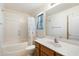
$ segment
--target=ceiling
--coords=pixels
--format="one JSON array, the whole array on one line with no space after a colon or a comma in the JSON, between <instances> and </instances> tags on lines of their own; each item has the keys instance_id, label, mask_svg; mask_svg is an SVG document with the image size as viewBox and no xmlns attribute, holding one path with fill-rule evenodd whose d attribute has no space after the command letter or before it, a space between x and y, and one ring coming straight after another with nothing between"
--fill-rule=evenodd
<instances>
[{"instance_id":1,"label":"ceiling","mask_svg":"<svg viewBox=\"0 0 79 59\"><path fill-rule=\"evenodd\" d=\"M63 3L59 4L52 8L46 11L46 15L51 16L49 15L56 14L57 13L68 9L79 5L79 3Z\"/></svg>"},{"instance_id":2,"label":"ceiling","mask_svg":"<svg viewBox=\"0 0 79 59\"><path fill-rule=\"evenodd\" d=\"M46 7L47 7L48 3L4 3L4 8L6 8L15 10L23 12L28 13L32 15L34 15L38 13L38 12L42 10Z\"/></svg>"}]
</instances>

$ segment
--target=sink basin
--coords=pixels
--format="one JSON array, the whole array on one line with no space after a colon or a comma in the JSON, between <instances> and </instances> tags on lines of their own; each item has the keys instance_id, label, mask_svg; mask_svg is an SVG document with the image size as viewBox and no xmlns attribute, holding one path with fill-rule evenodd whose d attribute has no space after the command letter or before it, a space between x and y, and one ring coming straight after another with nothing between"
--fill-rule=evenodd
<instances>
[{"instance_id":1,"label":"sink basin","mask_svg":"<svg viewBox=\"0 0 79 59\"><path fill-rule=\"evenodd\" d=\"M52 39L44 38L41 39L45 41L42 42L50 45L51 45L55 47L61 47L61 46L60 42L56 43L55 43L53 39L55 38Z\"/></svg>"},{"instance_id":2,"label":"sink basin","mask_svg":"<svg viewBox=\"0 0 79 59\"><path fill-rule=\"evenodd\" d=\"M61 47L61 44L57 43L52 44L56 47Z\"/></svg>"},{"instance_id":3,"label":"sink basin","mask_svg":"<svg viewBox=\"0 0 79 59\"><path fill-rule=\"evenodd\" d=\"M56 47L61 47L61 44L60 43L56 43L52 41L47 41L47 43Z\"/></svg>"}]
</instances>

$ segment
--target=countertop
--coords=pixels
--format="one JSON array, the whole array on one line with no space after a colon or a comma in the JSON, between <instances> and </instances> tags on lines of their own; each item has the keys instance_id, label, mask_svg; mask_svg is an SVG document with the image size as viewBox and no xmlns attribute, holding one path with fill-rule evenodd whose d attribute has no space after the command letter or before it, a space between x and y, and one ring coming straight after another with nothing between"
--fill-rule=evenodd
<instances>
[{"instance_id":1,"label":"countertop","mask_svg":"<svg viewBox=\"0 0 79 59\"><path fill-rule=\"evenodd\" d=\"M69 43L61 41L58 41L59 43L58 42L56 46L54 43L51 43L55 41L52 39L52 40L48 38L37 38L35 41L49 48L50 49L55 51L65 56L79 56L79 46L77 45L76 45Z\"/></svg>"}]
</instances>

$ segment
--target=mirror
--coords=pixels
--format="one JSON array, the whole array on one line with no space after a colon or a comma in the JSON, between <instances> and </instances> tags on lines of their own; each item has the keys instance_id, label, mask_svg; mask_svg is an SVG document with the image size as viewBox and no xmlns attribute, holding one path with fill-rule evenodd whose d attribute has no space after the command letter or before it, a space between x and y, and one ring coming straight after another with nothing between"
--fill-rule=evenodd
<instances>
[{"instance_id":1,"label":"mirror","mask_svg":"<svg viewBox=\"0 0 79 59\"><path fill-rule=\"evenodd\" d=\"M56 13L58 14L54 14L46 16L47 18L45 19L47 19L46 23L47 27L47 33L45 33L49 36L59 37L63 37L66 38L67 36L66 29L67 31L67 24L66 15L63 15L63 13Z\"/></svg>"},{"instance_id":2,"label":"mirror","mask_svg":"<svg viewBox=\"0 0 79 59\"><path fill-rule=\"evenodd\" d=\"M78 18L79 20L79 4L75 3L65 3L61 4L46 11L46 35L49 36L60 37L70 39L78 39L79 41L79 31L78 30L79 24L78 20L79 22Z\"/></svg>"}]
</instances>

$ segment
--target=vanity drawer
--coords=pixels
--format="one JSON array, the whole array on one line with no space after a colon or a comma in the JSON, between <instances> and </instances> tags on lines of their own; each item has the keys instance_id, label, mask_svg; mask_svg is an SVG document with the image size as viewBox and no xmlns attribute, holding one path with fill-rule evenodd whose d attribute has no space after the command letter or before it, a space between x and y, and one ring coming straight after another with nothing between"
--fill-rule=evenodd
<instances>
[{"instance_id":1,"label":"vanity drawer","mask_svg":"<svg viewBox=\"0 0 79 59\"><path fill-rule=\"evenodd\" d=\"M53 51L42 45L41 46L41 52L43 52L47 55L50 56L54 56L54 51Z\"/></svg>"}]
</instances>

